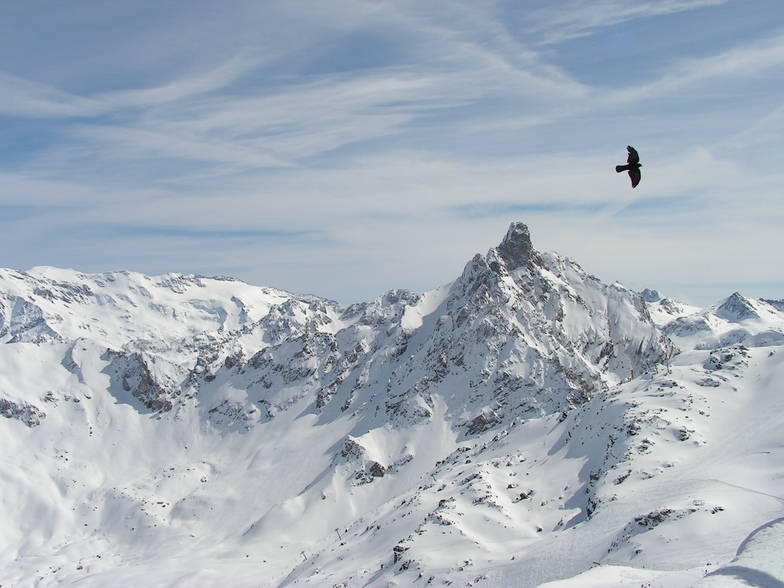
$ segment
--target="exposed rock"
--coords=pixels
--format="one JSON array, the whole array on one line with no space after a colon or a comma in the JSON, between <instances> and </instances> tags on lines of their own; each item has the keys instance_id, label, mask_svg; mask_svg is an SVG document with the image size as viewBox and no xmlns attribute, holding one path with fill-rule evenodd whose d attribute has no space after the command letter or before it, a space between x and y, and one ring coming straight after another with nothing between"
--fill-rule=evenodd
<instances>
[{"instance_id":1,"label":"exposed rock","mask_svg":"<svg viewBox=\"0 0 784 588\"><path fill-rule=\"evenodd\" d=\"M486 413L481 413L468 423L466 430L468 435L477 435L493 427L501 422L501 418L496 412L490 412Z\"/></svg>"},{"instance_id":2,"label":"exposed rock","mask_svg":"<svg viewBox=\"0 0 784 588\"><path fill-rule=\"evenodd\" d=\"M357 460L365 454L365 449L357 440L351 437L347 437L337 457L342 458L347 461Z\"/></svg>"},{"instance_id":3,"label":"exposed rock","mask_svg":"<svg viewBox=\"0 0 784 588\"><path fill-rule=\"evenodd\" d=\"M42 419L46 418L46 413L34 406L23 402L18 403L5 399L0 398L0 415L6 418L18 420L30 428L36 427L40 425Z\"/></svg>"},{"instance_id":4,"label":"exposed rock","mask_svg":"<svg viewBox=\"0 0 784 588\"><path fill-rule=\"evenodd\" d=\"M760 318L758 313L751 302L739 293L737 291L724 301L715 309L714 314L720 318L733 322L738 322L751 319L756 319Z\"/></svg>"},{"instance_id":5,"label":"exposed rock","mask_svg":"<svg viewBox=\"0 0 784 588\"><path fill-rule=\"evenodd\" d=\"M137 353L126 354L122 352L111 352L112 362L115 366L115 372L119 377L123 389L129 392L149 410L167 412L173 408L175 399L181 395L181 390L178 384L149 366L143 354Z\"/></svg>"},{"instance_id":6,"label":"exposed rock","mask_svg":"<svg viewBox=\"0 0 784 588\"><path fill-rule=\"evenodd\" d=\"M259 420L260 414L259 409L254 406L239 402L235 402L228 400L224 400L223 402L209 410L209 420L215 427L229 430L236 429L242 431L248 431Z\"/></svg>"},{"instance_id":7,"label":"exposed rock","mask_svg":"<svg viewBox=\"0 0 784 588\"><path fill-rule=\"evenodd\" d=\"M377 462L373 461L368 469L368 472L371 476L379 478L384 476L386 473L386 468L382 465Z\"/></svg>"},{"instance_id":8,"label":"exposed rock","mask_svg":"<svg viewBox=\"0 0 784 588\"><path fill-rule=\"evenodd\" d=\"M529 262L533 249L531 241L529 229L525 224L517 222L511 225L504 239L497 249L499 255L506 265L508 270L512 270L524 267Z\"/></svg>"}]
</instances>

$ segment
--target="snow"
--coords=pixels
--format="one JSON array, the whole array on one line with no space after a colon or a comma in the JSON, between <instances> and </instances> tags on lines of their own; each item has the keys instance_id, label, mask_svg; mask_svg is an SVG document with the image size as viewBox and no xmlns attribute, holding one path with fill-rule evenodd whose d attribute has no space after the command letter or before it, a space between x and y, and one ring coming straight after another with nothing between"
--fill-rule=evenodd
<instances>
[{"instance_id":1,"label":"snow","mask_svg":"<svg viewBox=\"0 0 784 588\"><path fill-rule=\"evenodd\" d=\"M784 312L780 303L733 295L707 309L693 308L650 290L640 295L618 284L605 285L565 257L533 250L525 226L515 223L500 246L474 258L454 282L422 295L400 289L351 307L231 280L174 274L152 277L126 272L89 275L63 269L0 270L0 518L0 584L16 586L419 586L434 585L586 587L775 586L783 582L784 472Z\"/></svg>"},{"instance_id":2,"label":"snow","mask_svg":"<svg viewBox=\"0 0 784 588\"><path fill-rule=\"evenodd\" d=\"M401 321L401 326L408 331L413 331L422 326L425 317L433 313L447 298L451 284L424 294L416 305L406 307L403 317Z\"/></svg>"}]
</instances>

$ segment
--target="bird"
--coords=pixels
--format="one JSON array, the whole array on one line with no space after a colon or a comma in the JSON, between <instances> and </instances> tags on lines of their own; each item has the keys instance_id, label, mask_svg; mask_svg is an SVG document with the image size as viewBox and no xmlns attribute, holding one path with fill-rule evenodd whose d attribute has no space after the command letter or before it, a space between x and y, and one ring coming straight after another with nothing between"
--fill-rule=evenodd
<instances>
[{"instance_id":1,"label":"bird","mask_svg":"<svg viewBox=\"0 0 784 588\"><path fill-rule=\"evenodd\" d=\"M625 165L616 165L616 172L620 173L627 170L632 184L632 188L635 188L639 183L641 179L641 173L639 168L643 166L639 162L639 153L631 146L627 146L628 155L627 164Z\"/></svg>"}]
</instances>

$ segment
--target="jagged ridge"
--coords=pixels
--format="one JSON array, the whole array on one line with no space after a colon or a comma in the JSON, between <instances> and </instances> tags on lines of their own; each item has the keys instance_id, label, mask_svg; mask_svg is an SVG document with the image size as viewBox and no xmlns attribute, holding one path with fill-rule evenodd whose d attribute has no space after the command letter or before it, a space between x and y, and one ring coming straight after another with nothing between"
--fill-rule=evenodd
<instances>
[{"instance_id":1,"label":"jagged ridge","mask_svg":"<svg viewBox=\"0 0 784 588\"><path fill-rule=\"evenodd\" d=\"M610 530L600 541L604 553L583 554L596 560L638 557L650 534L723 505L716 501L695 505L673 496L631 516L616 505L617 487L648 488L659 470L648 459L707 436L676 410L681 401L696 419L695 390L732 395L728 380L752 369L749 358L762 360L761 350L784 342L784 318L775 301L753 301L736 294L708 310L690 308L649 290L640 295L617 284L605 285L567 258L534 249L526 225L514 222L499 246L471 260L455 282L423 295L396 289L371 302L348 306L223 279L175 275L153 278L123 271L93 276L51 268L0 274L0 358L6 376L0 383L5 440L12 454L39 456L67 492L35 494L8 504L8 518L37 520L36 538L23 551L57 565L59 545L85 545L100 535L104 547L74 548L93 571L47 572L52 580L65 577L98 585L113 571L148 557L152 567L163 565L160 545L189 545L188 552L220 569L220 560L237 562L234 550L252 550L254 566L283 586L296 579L322 585L310 565L328 568L334 580L364 585L369 578L441 570L442 578L471 576L473 564L458 559L468 552L494 570L492 552L529 553L526 567L541 570L529 578L551 579L586 569L580 561L554 575L533 563L538 543L568 559L562 534L573 529L589 538L595 519ZM3 561L19 581L30 570L6 551L25 535L6 534ZM61 515L35 516L50 503L85 520L86 531L61 522ZM19 481L5 495L26 496L30 488L13 467L7 479ZM442 540L464 546L454 552L439 550ZM32 439L20 446L18 422ZM236 487L242 488L242 508L237 507ZM673 400L659 406L660 390ZM198 537L209 528L210 539L202 544ZM373 550L361 548L372 537Z\"/></svg>"}]
</instances>

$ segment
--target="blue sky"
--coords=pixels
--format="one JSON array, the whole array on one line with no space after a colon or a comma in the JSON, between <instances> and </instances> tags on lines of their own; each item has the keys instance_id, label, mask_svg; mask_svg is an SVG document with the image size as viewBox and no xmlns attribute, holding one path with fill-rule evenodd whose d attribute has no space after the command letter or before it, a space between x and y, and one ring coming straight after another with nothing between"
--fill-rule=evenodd
<instances>
[{"instance_id":1,"label":"blue sky","mask_svg":"<svg viewBox=\"0 0 784 588\"><path fill-rule=\"evenodd\" d=\"M346 303L371 299L394 287L426 292L455 279L472 256L498 244L511 221L527 222L536 248L566 254L605 282L619 281L638 290L648 287L705 306L738 290L752 297L784 298L784 6L781 0L570 0L559 1L387 0L206 1L4 0L0 5L0 266L23 269L46 264L91 272L125 269L152 274L175 272L233 276L254 284L319 295ZM625 161L627 143L641 153L644 180L634 191L614 166Z\"/></svg>"}]
</instances>

